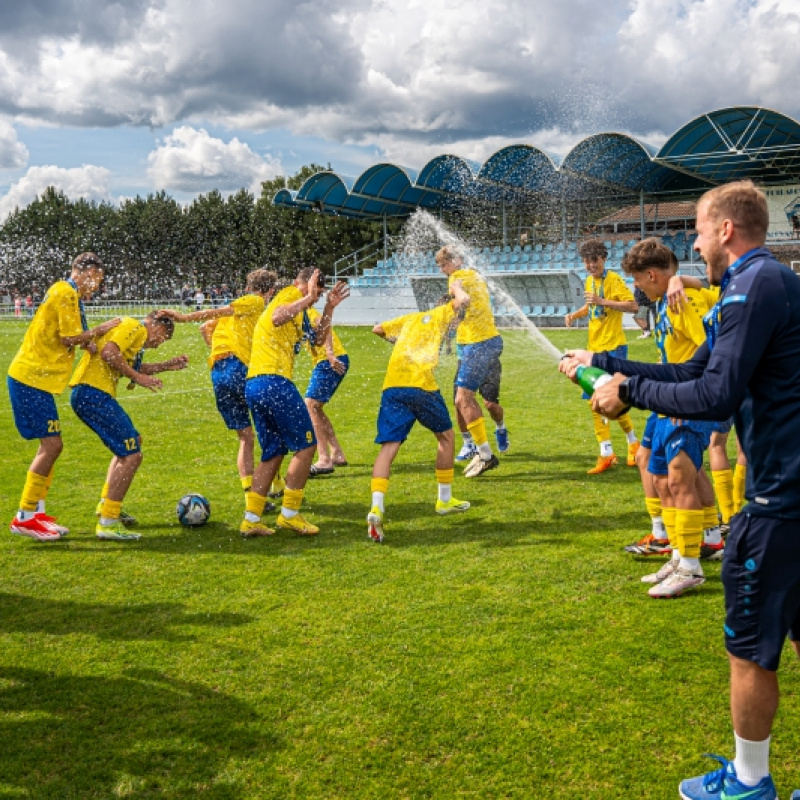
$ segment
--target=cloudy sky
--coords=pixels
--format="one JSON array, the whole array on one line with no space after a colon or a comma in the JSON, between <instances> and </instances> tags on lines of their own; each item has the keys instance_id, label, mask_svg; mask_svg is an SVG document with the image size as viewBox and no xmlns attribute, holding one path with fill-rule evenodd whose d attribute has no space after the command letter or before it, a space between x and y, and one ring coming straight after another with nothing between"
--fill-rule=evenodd
<instances>
[{"instance_id":1,"label":"cloudy sky","mask_svg":"<svg viewBox=\"0 0 800 800\"><path fill-rule=\"evenodd\" d=\"M763 105L800 119L800 2L794 0L472 0L123 0L18 0L0 3L0 219L53 184L72 197L112 200L163 189L183 201L214 188L229 192L296 169L312 160L352 176L382 158L417 168L434 155L448 151L479 162L507 143L528 142L563 155L583 135L620 129L657 145L688 120L711 109L738 104Z\"/></svg>"}]
</instances>

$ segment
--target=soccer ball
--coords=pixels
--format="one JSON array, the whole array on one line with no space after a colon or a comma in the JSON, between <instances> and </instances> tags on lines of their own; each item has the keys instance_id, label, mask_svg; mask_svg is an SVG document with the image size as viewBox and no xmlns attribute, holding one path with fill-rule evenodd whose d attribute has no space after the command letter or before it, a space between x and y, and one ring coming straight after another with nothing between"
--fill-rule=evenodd
<instances>
[{"instance_id":1,"label":"soccer ball","mask_svg":"<svg viewBox=\"0 0 800 800\"><path fill-rule=\"evenodd\" d=\"M187 494L181 498L177 505L176 511L179 522L185 526L190 527L196 527L204 525L208 520L210 516L210 503L204 496L197 494Z\"/></svg>"}]
</instances>

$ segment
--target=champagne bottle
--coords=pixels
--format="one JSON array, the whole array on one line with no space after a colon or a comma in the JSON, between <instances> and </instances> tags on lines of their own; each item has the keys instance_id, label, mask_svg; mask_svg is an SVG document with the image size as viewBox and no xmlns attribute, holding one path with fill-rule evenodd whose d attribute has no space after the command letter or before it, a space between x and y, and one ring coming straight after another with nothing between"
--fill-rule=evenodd
<instances>
[{"instance_id":1,"label":"champagne bottle","mask_svg":"<svg viewBox=\"0 0 800 800\"><path fill-rule=\"evenodd\" d=\"M595 389L603 385L613 378L608 372L596 367L587 367L582 365L577 367L575 377L578 384L588 396L593 395Z\"/></svg>"}]
</instances>

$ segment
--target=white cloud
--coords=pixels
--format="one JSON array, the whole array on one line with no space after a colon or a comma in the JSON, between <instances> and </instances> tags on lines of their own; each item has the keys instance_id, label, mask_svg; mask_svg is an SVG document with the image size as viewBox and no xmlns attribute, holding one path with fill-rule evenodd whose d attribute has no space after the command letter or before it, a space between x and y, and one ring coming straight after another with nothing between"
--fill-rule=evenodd
<instances>
[{"instance_id":1,"label":"white cloud","mask_svg":"<svg viewBox=\"0 0 800 800\"><path fill-rule=\"evenodd\" d=\"M163 145L150 153L148 157L148 173L156 188L169 190L192 191L207 191L213 188L223 191L234 191L243 187L259 194L261 181L273 178L281 172L280 162L269 156L263 158L251 150L248 145L234 138L227 143L211 136L203 129L181 126L166 138Z\"/></svg>"},{"instance_id":2,"label":"white cloud","mask_svg":"<svg viewBox=\"0 0 800 800\"><path fill-rule=\"evenodd\" d=\"M41 166L31 167L23 177L11 185L7 194L0 198L0 220L4 219L17 207L24 208L51 186L64 192L66 196L73 200L80 198L97 201L110 201L109 188L110 171L105 168L92 165L85 165L79 168L66 169L55 166Z\"/></svg>"},{"instance_id":3,"label":"white cloud","mask_svg":"<svg viewBox=\"0 0 800 800\"><path fill-rule=\"evenodd\" d=\"M6 121L0 119L0 168L18 168L26 166L29 154L25 145L18 140L16 130Z\"/></svg>"}]
</instances>

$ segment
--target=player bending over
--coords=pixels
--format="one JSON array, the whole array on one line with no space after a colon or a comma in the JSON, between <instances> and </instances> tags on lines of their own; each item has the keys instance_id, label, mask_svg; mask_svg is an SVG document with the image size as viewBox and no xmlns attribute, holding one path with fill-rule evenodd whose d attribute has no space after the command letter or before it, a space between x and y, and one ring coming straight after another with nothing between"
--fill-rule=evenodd
<instances>
[{"instance_id":1,"label":"player bending over","mask_svg":"<svg viewBox=\"0 0 800 800\"><path fill-rule=\"evenodd\" d=\"M55 395L61 394L68 384L73 365L76 346L94 349L94 341L119 324L119 319L113 319L90 330L87 325L82 300L89 300L98 289L104 276L104 264L94 253L83 253L74 259L69 280L57 282L50 287L27 330L21 346L9 368L7 382L15 425L24 439L39 439L39 448L29 468L17 513L9 526L11 532L41 541L57 540L69 531L45 513L45 499L53 479L54 465L62 451L61 426L55 403Z\"/></svg>"},{"instance_id":2,"label":"player bending over","mask_svg":"<svg viewBox=\"0 0 800 800\"><path fill-rule=\"evenodd\" d=\"M126 531L120 519L122 503L142 461L141 436L115 397L120 376L126 377L134 384L156 391L162 388L161 380L152 376L157 373L184 369L189 363L185 354L160 363L142 364L144 349L155 349L172 337L174 326L172 318L154 310L142 322L128 316L100 339L95 353L85 353L70 384L73 388L70 403L75 413L100 439L113 455L102 491L96 534L98 539L123 541L138 540L141 534Z\"/></svg>"},{"instance_id":3,"label":"player bending over","mask_svg":"<svg viewBox=\"0 0 800 800\"><path fill-rule=\"evenodd\" d=\"M453 498L451 490L454 474L454 433L449 414L433 374L438 361L440 347L449 327L458 314L463 313L470 303L470 297L463 289L460 280L450 282L453 299L429 311L410 314L374 326L373 333L394 343L383 386L376 442L381 448L373 468L371 485L372 506L367 517L369 538L382 543L384 534L383 521L385 495L388 489L391 466L402 444L408 436L416 420L436 435L438 443L436 470L438 497L435 508L437 515L466 511L471 504Z\"/></svg>"}]
</instances>

